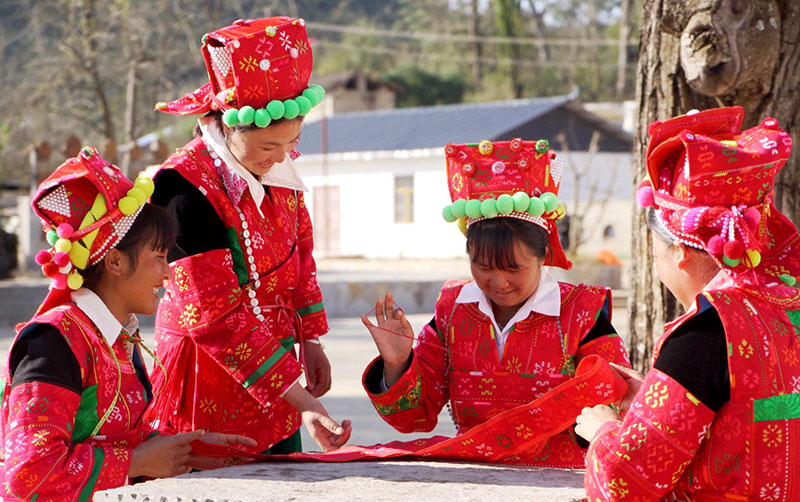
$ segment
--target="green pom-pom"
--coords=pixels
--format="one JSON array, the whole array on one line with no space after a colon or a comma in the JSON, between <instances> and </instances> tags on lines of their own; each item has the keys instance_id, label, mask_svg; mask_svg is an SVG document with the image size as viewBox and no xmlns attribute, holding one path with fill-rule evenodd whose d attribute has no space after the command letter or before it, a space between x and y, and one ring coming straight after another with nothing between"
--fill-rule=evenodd
<instances>
[{"instance_id":1,"label":"green pom-pom","mask_svg":"<svg viewBox=\"0 0 800 502\"><path fill-rule=\"evenodd\" d=\"M780 280L789 286L793 286L796 284L797 280L795 277L789 274L782 274L778 276Z\"/></svg>"},{"instance_id":2,"label":"green pom-pom","mask_svg":"<svg viewBox=\"0 0 800 502\"><path fill-rule=\"evenodd\" d=\"M255 111L254 123L257 127L262 128L268 127L270 124L272 119L267 109L261 108Z\"/></svg>"},{"instance_id":3,"label":"green pom-pom","mask_svg":"<svg viewBox=\"0 0 800 502\"><path fill-rule=\"evenodd\" d=\"M452 206L448 205L443 208L442 213L443 218L448 222L452 222L456 221L457 218L453 215Z\"/></svg>"},{"instance_id":4,"label":"green pom-pom","mask_svg":"<svg viewBox=\"0 0 800 502\"><path fill-rule=\"evenodd\" d=\"M147 198L153 195L154 189L154 183L152 179L148 177L140 177L135 180L134 186L144 192Z\"/></svg>"},{"instance_id":5,"label":"green pom-pom","mask_svg":"<svg viewBox=\"0 0 800 502\"><path fill-rule=\"evenodd\" d=\"M55 229L50 229L46 234L46 238L48 243L53 247L59 238Z\"/></svg>"},{"instance_id":6,"label":"green pom-pom","mask_svg":"<svg viewBox=\"0 0 800 502\"><path fill-rule=\"evenodd\" d=\"M514 204L514 210L518 212L524 212L528 210L530 203L530 198L528 194L524 192L516 192L512 197Z\"/></svg>"},{"instance_id":7,"label":"green pom-pom","mask_svg":"<svg viewBox=\"0 0 800 502\"><path fill-rule=\"evenodd\" d=\"M528 212L531 216L536 217L540 217L545 211L545 205L540 198L532 197L529 202Z\"/></svg>"},{"instance_id":8,"label":"green pom-pom","mask_svg":"<svg viewBox=\"0 0 800 502\"><path fill-rule=\"evenodd\" d=\"M734 268L738 266L741 260L740 258L734 259L728 258L727 256L723 255L722 260L726 265L732 268Z\"/></svg>"},{"instance_id":9,"label":"green pom-pom","mask_svg":"<svg viewBox=\"0 0 800 502\"><path fill-rule=\"evenodd\" d=\"M314 89L308 88L302 92L302 96L307 98L311 103L312 107L317 106L321 100L320 94Z\"/></svg>"},{"instance_id":10,"label":"green pom-pom","mask_svg":"<svg viewBox=\"0 0 800 502\"><path fill-rule=\"evenodd\" d=\"M249 125L253 123L255 118L255 109L251 106L247 105L238 110L238 122L244 125Z\"/></svg>"},{"instance_id":11,"label":"green pom-pom","mask_svg":"<svg viewBox=\"0 0 800 502\"><path fill-rule=\"evenodd\" d=\"M269 114L273 120L277 120L283 118L285 110L285 106L283 101L277 100L273 100L268 103L266 108Z\"/></svg>"},{"instance_id":12,"label":"green pom-pom","mask_svg":"<svg viewBox=\"0 0 800 502\"><path fill-rule=\"evenodd\" d=\"M222 118L225 125L229 127L233 127L237 126L239 122L238 113L238 109L230 109L225 111Z\"/></svg>"},{"instance_id":13,"label":"green pom-pom","mask_svg":"<svg viewBox=\"0 0 800 502\"><path fill-rule=\"evenodd\" d=\"M485 199L481 204L480 211L483 216L487 218L492 218L497 216L498 214L497 202L493 199Z\"/></svg>"},{"instance_id":14,"label":"green pom-pom","mask_svg":"<svg viewBox=\"0 0 800 502\"><path fill-rule=\"evenodd\" d=\"M147 199L146 193L142 190L134 187L127 192L127 195L134 198L137 202L139 206L145 203Z\"/></svg>"},{"instance_id":15,"label":"green pom-pom","mask_svg":"<svg viewBox=\"0 0 800 502\"><path fill-rule=\"evenodd\" d=\"M507 215L513 212L515 207L515 202L511 195L503 194L498 197L496 205L497 210L499 213Z\"/></svg>"},{"instance_id":16,"label":"green pom-pom","mask_svg":"<svg viewBox=\"0 0 800 502\"><path fill-rule=\"evenodd\" d=\"M480 218L482 217L481 208L481 201L474 199L467 201L465 208L465 213L467 217L474 219Z\"/></svg>"},{"instance_id":17,"label":"green pom-pom","mask_svg":"<svg viewBox=\"0 0 800 502\"><path fill-rule=\"evenodd\" d=\"M462 218L466 216L466 212L465 209L468 202L464 199L458 199L452 203L452 211L453 215L457 218Z\"/></svg>"},{"instance_id":18,"label":"green pom-pom","mask_svg":"<svg viewBox=\"0 0 800 502\"><path fill-rule=\"evenodd\" d=\"M556 195L550 192L545 192L539 197L544 204L545 212L552 212L558 207L559 201Z\"/></svg>"},{"instance_id":19,"label":"green pom-pom","mask_svg":"<svg viewBox=\"0 0 800 502\"><path fill-rule=\"evenodd\" d=\"M284 118L289 119L293 119L297 117L300 111L299 106L294 99L288 99L283 102L285 107L284 114Z\"/></svg>"},{"instance_id":20,"label":"green pom-pom","mask_svg":"<svg viewBox=\"0 0 800 502\"><path fill-rule=\"evenodd\" d=\"M125 215L130 215L134 213L140 206L135 198L128 196L121 198L118 205L121 212Z\"/></svg>"},{"instance_id":21,"label":"green pom-pom","mask_svg":"<svg viewBox=\"0 0 800 502\"><path fill-rule=\"evenodd\" d=\"M541 154L547 152L549 148L549 141L546 139L541 139L536 142L535 147L536 151Z\"/></svg>"},{"instance_id":22,"label":"green pom-pom","mask_svg":"<svg viewBox=\"0 0 800 502\"><path fill-rule=\"evenodd\" d=\"M325 89L320 85L319 84L315 84L309 87L313 89L315 89L317 93L318 92L320 97L320 101L323 99L326 93Z\"/></svg>"},{"instance_id":23,"label":"green pom-pom","mask_svg":"<svg viewBox=\"0 0 800 502\"><path fill-rule=\"evenodd\" d=\"M293 99L297 104L299 108L299 115L304 116L308 114L312 107L311 101L304 96L299 96Z\"/></svg>"}]
</instances>

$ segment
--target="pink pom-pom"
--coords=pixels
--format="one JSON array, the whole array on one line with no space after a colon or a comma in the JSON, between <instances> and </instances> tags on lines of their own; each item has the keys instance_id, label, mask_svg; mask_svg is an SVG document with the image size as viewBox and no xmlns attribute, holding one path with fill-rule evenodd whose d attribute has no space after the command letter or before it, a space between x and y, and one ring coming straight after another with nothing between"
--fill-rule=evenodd
<instances>
[{"instance_id":1,"label":"pink pom-pom","mask_svg":"<svg viewBox=\"0 0 800 502\"><path fill-rule=\"evenodd\" d=\"M58 273L59 268L56 264L52 262L48 262L42 266L42 271L44 275L50 278L55 277Z\"/></svg>"},{"instance_id":2,"label":"pink pom-pom","mask_svg":"<svg viewBox=\"0 0 800 502\"><path fill-rule=\"evenodd\" d=\"M68 253L62 252L57 252L53 257L53 262L59 267L64 267L70 262Z\"/></svg>"},{"instance_id":3,"label":"pink pom-pom","mask_svg":"<svg viewBox=\"0 0 800 502\"><path fill-rule=\"evenodd\" d=\"M52 254L47 250L40 250L35 256L35 262L39 265L44 265L52 260Z\"/></svg>"},{"instance_id":4,"label":"pink pom-pom","mask_svg":"<svg viewBox=\"0 0 800 502\"><path fill-rule=\"evenodd\" d=\"M723 248L723 252L725 256L732 260L736 260L742 258L745 250L743 245L737 241L729 241L725 243Z\"/></svg>"},{"instance_id":5,"label":"pink pom-pom","mask_svg":"<svg viewBox=\"0 0 800 502\"><path fill-rule=\"evenodd\" d=\"M699 219L702 214L702 208L693 208L688 210L684 217L682 224L682 228L685 233L694 233L697 229L699 225Z\"/></svg>"},{"instance_id":6,"label":"pink pom-pom","mask_svg":"<svg viewBox=\"0 0 800 502\"><path fill-rule=\"evenodd\" d=\"M62 223L57 227L56 231L59 238L70 239L74 232L73 228L70 224L66 223Z\"/></svg>"},{"instance_id":7,"label":"pink pom-pom","mask_svg":"<svg viewBox=\"0 0 800 502\"><path fill-rule=\"evenodd\" d=\"M647 187L640 188L637 192L636 197L637 202L641 207L646 208L654 206L655 203L654 198L654 193L651 187L647 186Z\"/></svg>"},{"instance_id":8,"label":"pink pom-pom","mask_svg":"<svg viewBox=\"0 0 800 502\"><path fill-rule=\"evenodd\" d=\"M746 210L743 215L743 218L748 226L752 232L756 233L761 217L761 213L758 209L753 207Z\"/></svg>"},{"instance_id":9,"label":"pink pom-pom","mask_svg":"<svg viewBox=\"0 0 800 502\"><path fill-rule=\"evenodd\" d=\"M720 235L715 235L709 239L707 246L709 253L713 255L718 257L722 254L725 243L724 239Z\"/></svg>"},{"instance_id":10,"label":"pink pom-pom","mask_svg":"<svg viewBox=\"0 0 800 502\"><path fill-rule=\"evenodd\" d=\"M53 279L53 286L55 289L62 290L67 288L67 276L64 274L57 274Z\"/></svg>"}]
</instances>

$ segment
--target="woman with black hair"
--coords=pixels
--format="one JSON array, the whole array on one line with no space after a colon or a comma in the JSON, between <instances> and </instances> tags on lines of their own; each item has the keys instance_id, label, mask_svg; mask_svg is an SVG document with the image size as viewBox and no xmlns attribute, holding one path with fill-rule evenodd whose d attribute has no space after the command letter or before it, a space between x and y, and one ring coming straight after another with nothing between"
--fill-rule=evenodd
<instances>
[{"instance_id":1,"label":"woman with black hair","mask_svg":"<svg viewBox=\"0 0 800 502\"><path fill-rule=\"evenodd\" d=\"M516 139L506 142L446 146L447 174L453 204L444 208L444 218L465 228L472 275L472 281L449 281L443 286L432 321L421 330L415 347L412 328L400 310L394 307L391 292L376 304L377 326L362 316L381 354L364 372L364 385L375 407L384 420L401 432L430 431L435 427L440 409L448 402L452 418L462 433L506 411L532 401L574 376L576 365L585 355L596 354L624 366L629 366L624 345L612 326L610 290L600 286L558 283L546 272L544 265L570 268L557 236L556 220L565 214L557 197L561 170L546 140L532 142ZM521 457L519 462L544 466L582 468L585 455L570 428L551 437L542 448ZM486 445L487 452L497 446Z\"/></svg>"}]
</instances>

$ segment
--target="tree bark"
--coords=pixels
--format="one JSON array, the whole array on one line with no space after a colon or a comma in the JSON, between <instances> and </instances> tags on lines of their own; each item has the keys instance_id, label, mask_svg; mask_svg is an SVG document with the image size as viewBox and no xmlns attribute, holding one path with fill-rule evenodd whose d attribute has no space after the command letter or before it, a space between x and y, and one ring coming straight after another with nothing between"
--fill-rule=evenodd
<instances>
[{"instance_id":1,"label":"tree bark","mask_svg":"<svg viewBox=\"0 0 800 502\"><path fill-rule=\"evenodd\" d=\"M474 37L473 47L473 51L475 59L475 63L472 65L474 74L473 75L475 89L479 91L482 89L482 66L480 62L482 58L482 46L479 40L480 32L480 27L479 0L471 0L470 36Z\"/></svg>"},{"instance_id":2,"label":"tree bark","mask_svg":"<svg viewBox=\"0 0 800 502\"><path fill-rule=\"evenodd\" d=\"M728 0L693 0L682 2L671 0L645 0L643 6L636 88L636 100L639 108L634 139L634 188L646 174L645 163L648 124L656 120L663 120L683 114L692 109L706 109L720 106L743 105L746 113L744 127L751 127L767 116L775 117L792 136L795 144L800 144L800 95L795 91L800 77L800 1L752 0L742 12L741 3ZM640 370L648 368L655 337L661 335L664 322L673 319L680 309L674 298L660 283L655 273L645 212L635 205L632 216L633 222L630 317L630 354L633 365ZM796 149L777 179L775 202L779 209L797 224L800 213L800 168Z\"/></svg>"},{"instance_id":3,"label":"tree bark","mask_svg":"<svg viewBox=\"0 0 800 502\"><path fill-rule=\"evenodd\" d=\"M630 33L630 8L631 0L621 0L621 9L620 28L618 44L617 78L615 88L616 94L618 99L624 99L626 88L627 58L627 44Z\"/></svg>"}]
</instances>

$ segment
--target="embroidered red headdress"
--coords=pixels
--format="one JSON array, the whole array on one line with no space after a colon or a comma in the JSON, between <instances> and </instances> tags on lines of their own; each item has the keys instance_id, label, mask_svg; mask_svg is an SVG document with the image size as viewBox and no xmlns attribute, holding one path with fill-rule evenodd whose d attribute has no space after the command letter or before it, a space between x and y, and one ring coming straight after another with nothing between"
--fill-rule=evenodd
<instances>
[{"instance_id":1,"label":"embroidered red headdress","mask_svg":"<svg viewBox=\"0 0 800 502\"><path fill-rule=\"evenodd\" d=\"M300 115L305 115L323 99L325 90L319 85L308 86L313 64L312 50L306 32L304 20L287 17L274 17L249 20L238 20L231 25L207 34L203 38L202 51L210 82L195 91L171 103L158 103L154 109L167 113L178 115L204 114L212 110L224 110L223 121L229 126L254 124L259 127L267 127L271 121L283 118L292 119Z\"/></svg>"},{"instance_id":2,"label":"embroidered red headdress","mask_svg":"<svg viewBox=\"0 0 800 502\"><path fill-rule=\"evenodd\" d=\"M779 127L775 118L766 118L757 126L742 132L743 109L737 106L689 113L684 116L651 124L649 131L650 139L646 159L648 176L640 185L636 199L643 208L653 206L664 228L679 242L706 251L735 277L745 272L754 271L768 261L772 266L775 257L797 239L797 230L772 204L774 179L791 154L791 137ZM794 284L793 274L781 274L779 268L764 272Z\"/></svg>"},{"instance_id":3,"label":"embroidered red headdress","mask_svg":"<svg viewBox=\"0 0 800 502\"><path fill-rule=\"evenodd\" d=\"M450 222L457 220L463 232L473 222L496 217L510 217L522 219L537 225L548 232L551 251L545 264L567 269L571 266L562 249L556 227L556 221L565 215L564 205L559 203L558 194L563 167L546 140L526 141L517 138L510 141L492 142L484 140L476 144L448 144L445 148L447 176L452 203L443 209L443 217Z\"/></svg>"},{"instance_id":4,"label":"embroidered red headdress","mask_svg":"<svg viewBox=\"0 0 800 502\"><path fill-rule=\"evenodd\" d=\"M33 210L40 217L51 248L37 253L36 262L41 265L44 274L53 279L50 293L38 311L43 312L55 306L72 290L80 288L83 282L79 271L97 263L125 236L148 198L152 195L154 186L151 178L139 177L134 184L124 176L120 169L104 160L93 147L85 147L78 156L67 160L52 173L40 186L32 201Z\"/></svg>"}]
</instances>

